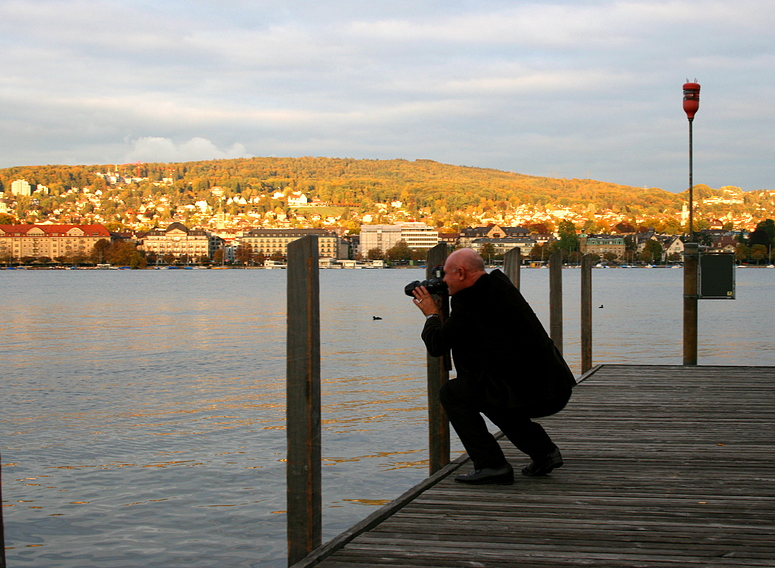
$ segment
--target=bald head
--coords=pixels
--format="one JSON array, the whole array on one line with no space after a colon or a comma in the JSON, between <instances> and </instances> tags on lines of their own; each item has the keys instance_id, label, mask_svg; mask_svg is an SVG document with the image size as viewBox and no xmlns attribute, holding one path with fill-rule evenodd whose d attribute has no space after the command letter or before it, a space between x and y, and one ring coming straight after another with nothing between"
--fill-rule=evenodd
<instances>
[{"instance_id":1,"label":"bald head","mask_svg":"<svg viewBox=\"0 0 775 568\"><path fill-rule=\"evenodd\" d=\"M455 251L450 254L445 265L450 264L456 267L460 266L464 267L471 272L485 272L485 265L483 259L477 252L470 248L463 248Z\"/></svg>"},{"instance_id":2,"label":"bald head","mask_svg":"<svg viewBox=\"0 0 775 568\"><path fill-rule=\"evenodd\" d=\"M454 295L458 291L472 286L480 277L486 273L484 262L480 255L470 248L463 248L455 251L448 256L444 266L444 270L445 274L444 279L448 286L450 295Z\"/></svg>"}]
</instances>

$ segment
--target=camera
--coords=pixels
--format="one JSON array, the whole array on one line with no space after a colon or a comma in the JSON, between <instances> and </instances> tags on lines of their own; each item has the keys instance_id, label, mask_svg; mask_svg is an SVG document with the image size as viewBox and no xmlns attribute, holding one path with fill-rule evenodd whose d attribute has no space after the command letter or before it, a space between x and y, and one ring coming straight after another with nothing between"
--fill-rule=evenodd
<instances>
[{"instance_id":1,"label":"camera","mask_svg":"<svg viewBox=\"0 0 775 568\"><path fill-rule=\"evenodd\" d=\"M431 272L431 278L423 281L415 281L406 285L405 290L405 294L408 296L413 296L413 291L418 287L423 286L432 294L439 294L446 293L447 289L447 284L443 281L444 275L443 267L440 265L434 268Z\"/></svg>"}]
</instances>

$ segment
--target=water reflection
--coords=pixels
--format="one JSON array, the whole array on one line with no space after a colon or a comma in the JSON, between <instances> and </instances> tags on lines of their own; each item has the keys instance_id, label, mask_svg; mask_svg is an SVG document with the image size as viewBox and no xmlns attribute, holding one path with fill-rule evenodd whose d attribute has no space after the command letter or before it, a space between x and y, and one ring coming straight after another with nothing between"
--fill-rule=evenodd
<instances>
[{"instance_id":1,"label":"water reflection","mask_svg":"<svg viewBox=\"0 0 775 568\"><path fill-rule=\"evenodd\" d=\"M9 564L44 567L163 566L285 566L285 391L285 271L153 271L15 272L3 275L5 293L1 299L6 334L0 350L4 363L2 416L3 501ZM403 294L404 283L418 278L416 272L388 271L321 271L324 538L333 537L426 476L425 355L419 336L421 316ZM595 362L681 363L681 271L606 271L593 272L594 304L606 307L593 313L594 356ZM769 315L775 311L774 271L750 270L738 277L738 300L703 303L700 307L700 360L702 364L775 364L775 350L769 332ZM565 271L565 354L578 374L578 271ZM548 321L547 271L527 270L523 275L523 292L544 322Z\"/></svg>"}]
</instances>

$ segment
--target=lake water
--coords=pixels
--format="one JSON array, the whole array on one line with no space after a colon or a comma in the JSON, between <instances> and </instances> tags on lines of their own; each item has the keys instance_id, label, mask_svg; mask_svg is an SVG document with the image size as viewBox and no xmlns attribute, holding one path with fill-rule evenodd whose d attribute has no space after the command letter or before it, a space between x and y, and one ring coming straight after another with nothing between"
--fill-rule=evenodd
<instances>
[{"instance_id":1,"label":"lake water","mask_svg":"<svg viewBox=\"0 0 775 568\"><path fill-rule=\"evenodd\" d=\"M285 389L285 270L147 271L0 271L0 304L3 323L0 437L7 558L10 566L82 568L189 567L285 567ZM324 270L320 272L322 339L324 540L330 539L427 476L425 353L419 335L423 317L403 293L404 284L423 277L421 270ZM593 271L594 363L682 364L682 270L667 269L599 269ZM771 318L775 310L775 269L737 269L737 299L699 302L699 363L703 365L775 365ZM579 270L564 269L564 353L571 367L579 374ZM528 269L522 272L522 291L546 326L548 322L548 270Z\"/></svg>"}]
</instances>

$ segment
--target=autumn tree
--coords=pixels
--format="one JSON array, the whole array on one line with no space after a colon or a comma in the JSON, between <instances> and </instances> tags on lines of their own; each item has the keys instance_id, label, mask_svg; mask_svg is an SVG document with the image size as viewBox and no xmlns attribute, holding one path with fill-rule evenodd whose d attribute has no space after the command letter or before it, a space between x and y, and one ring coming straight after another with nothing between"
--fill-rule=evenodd
<instances>
[{"instance_id":1,"label":"autumn tree","mask_svg":"<svg viewBox=\"0 0 775 568\"><path fill-rule=\"evenodd\" d=\"M411 259L412 252L405 240L401 239L392 247L387 250L385 254L386 259L394 261L407 261Z\"/></svg>"},{"instance_id":2,"label":"autumn tree","mask_svg":"<svg viewBox=\"0 0 775 568\"><path fill-rule=\"evenodd\" d=\"M699 245L709 247L713 244L713 235L706 231L700 231L695 233L695 237Z\"/></svg>"},{"instance_id":3,"label":"autumn tree","mask_svg":"<svg viewBox=\"0 0 775 568\"><path fill-rule=\"evenodd\" d=\"M583 256L583 254L578 250L574 250L568 254L568 261L572 264L581 264L581 260ZM599 261L599 256L597 258Z\"/></svg>"},{"instance_id":4,"label":"autumn tree","mask_svg":"<svg viewBox=\"0 0 775 568\"><path fill-rule=\"evenodd\" d=\"M775 220L771 219L767 219L759 224L756 228L763 227L768 236L770 240L770 244L775 244Z\"/></svg>"},{"instance_id":5,"label":"autumn tree","mask_svg":"<svg viewBox=\"0 0 775 568\"><path fill-rule=\"evenodd\" d=\"M530 232L532 234L545 234L551 232L552 228L548 224L540 222L542 223L534 223L530 224L526 227Z\"/></svg>"},{"instance_id":6,"label":"autumn tree","mask_svg":"<svg viewBox=\"0 0 775 568\"><path fill-rule=\"evenodd\" d=\"M766 247L770 247L775 241L775 221L768 219L758 223L754 231L749 234L748 245L752 247L755 245L763 245Z\"/></svg>"},{"instance_id":7,"label":"autumn tree","mask_svg":"<svg viewBox=\"0 0 775 568\"><path fill-rule=\"evenodd\" d=\"M530 255L530 259L534 261L542 261L549 256L548 246L545 244L538 244L531 248Z\"/></svg>"},{"instance_id":8,"label":"autumn tree","mask_svg":"<svg viewBox=\"0 0 775 568\"><path fill-rule=\"evenodd\" d=\"M768 247L762 244L753 244L750 249L750 257L758 264L765 258L768 256Z\"/></svg>"},{"instance_id":9,"label":"autumn tree","mask_svg":"<svg viewBox=\"0 0 775 568\"><path fill-rule=\"evenodd\" d=\"M373 248L368 250L367 255L368 260L384 260L384 255L383 251L379 248Z\"/></svg>"},{"instance_id":10,"label":"autumn tree","mask_svg":"<svg viewBox=\"0 0 775 568\"><path fill-rule=\"evenodd\" d=\"M650 263L660 262L662 254L662 246L660 242L654 239L649 239L645 244L643 251L641 253L640 258L643 262Z\"/></svg>"},{"instance_id":11,"label":"autumn tree","mask_svg":"<svg viewBox=\"0 0 775 568\"><path fill-rule=\"evenodd\" d=\"M574 223L568 220L564 220L559 223L558 231L559 239L557 244L557 248L569 254L572 252L579 250L579 241L576 228Z\"/></svg>"},{"instance_id":12,"label":"autumn tree","mask_svg":"<svg viewBox=\"0 0 775 568\"><path fill-rule=\"evenodd\" d=\"M630 262L634 259L637 248L637 244L633 238L629 236L625 236L623 240L625 245L625 259Z\"/></svg>"},{"instance_id":13,"label":"autumn tree","mask_svg":"<svg viewBox=\"0 0 775 568\"><path fill-rule=\"evenodd\" d=\"M127 226L120 222L113 221L109 222L103 223L103 225L108 231L117 233L122 232L128 230Z\"/></svg>"},{"instance_id":14,"label":"autumn tree","mask_svg":"<svg viewBox=\"0 0 775 568\"><path fill-rule=\"evenodd\" d=\"M240 244L235 251L235 260L243 265L247 265L252 259L253 256L252 249L249 245Z\"/></svg>"},{"instance_id":15,"label":"autumn tree","mask_svg":"<svg viewBox=\"0 0 775 568\"><path fill-rule=\"evenodd\" d=\"M122 240L112 243L106 252L105 261L115 266L129 266L132 268L144 268L147 264L147 260L132 242Z\"/></svg>"},{"instance_id":16,"label":"autumn tree","mask_svg":"<svg viewBox=\"0 0 775 568\"><path fill-rule=\"evenodd\" d=\"M108 251L110 249L111 245L110 241L106 239L100 239L94 244L91 255L92 260L96 263L105 263L105 259Z\"/></svg>"},{"instance_id":17,"label":"autumn tree","mask_svg":"<svg viewBox=\"0 0 775 568\"><path fill-rule=\"evenodd\" d=\"M743 262L750 258L751 254L751 250L746 244L742 243L737 243L735 251L735 257L738 262Z\"/></svg>"},{"instance_id":18,"label":"autumn tree","mask_svg":"<svg viewBox=\"0 0 775 568\"><path fill-rule=\"evenodd\" d=\"M490 263L492 258L495 256L495 246L491 243L484 243L481 247L480 252L479 250L480 255L486 262Z\"/></svg>"}]
</instances>

